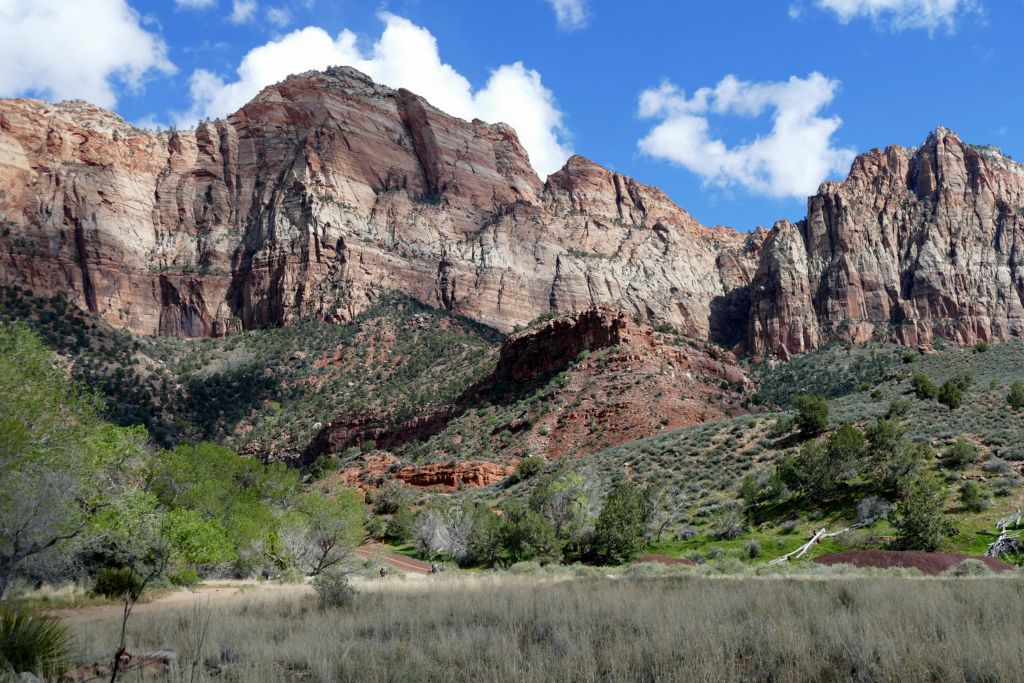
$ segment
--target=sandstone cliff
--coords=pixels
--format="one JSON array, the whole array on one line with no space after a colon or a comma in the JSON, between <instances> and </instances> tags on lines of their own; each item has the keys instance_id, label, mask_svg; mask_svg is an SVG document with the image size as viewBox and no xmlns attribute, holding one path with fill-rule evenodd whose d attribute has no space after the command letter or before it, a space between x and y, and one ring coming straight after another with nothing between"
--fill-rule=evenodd
<instances>
[{"instance_id":1,"label":"sandstone cliff","mask_svg":"<svg viewBox=\"0 0 1024 683\"><path fill-rule=\"evenodd\" d=\"M453 119L410 92L382 87L350 68L297 75L267 89L228 119L202 123L194 130L153 134L130 127L114 115L80 102L0 101L0 283L18 283L44 296L59 292L113 324L138 333L204 337L272 324L286 324L304 315L347 321L384 290L399 290L429 304L457 312L506 332L550 310L578 310L609 303L651 320L670 323L697 337L713 333L715 316L736 316L731 295L753 275L760 236L706 229L659 192L576 156L544 183L534 173L514 131L506 125Z\"/></svg>"},{"instance_id":2,"label":"sandstone cliff","mask_svg":"<svg viewBox=\"0 0 1024 683\"><path fill-rule=\"evenodd\" d=\"M846 181L822 184L818 194L809 199L807 219L796 225L780 221L765 241L761 260L751 286L750 340L753 352L783 355L805 351L833 338L857 343L874 338L915 345L943 336L964 343L1019 337L1024 330L1024 168L995 149L964 144L954 133L940 127L918 148L891 147L858 156Z\"/></svg>"}]
</instances>

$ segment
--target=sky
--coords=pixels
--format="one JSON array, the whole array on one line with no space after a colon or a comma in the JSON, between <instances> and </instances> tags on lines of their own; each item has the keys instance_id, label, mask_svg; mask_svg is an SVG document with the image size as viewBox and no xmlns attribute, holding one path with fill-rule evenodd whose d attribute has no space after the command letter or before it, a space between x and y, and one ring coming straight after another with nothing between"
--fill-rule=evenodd
<instances>
[{"instance_id":1,"label":"sky","mask_svg":"<svg viewBox=\"0 0 1024 683\"><path fill-rule=\"evenodd\" d=\"M411 89L453 115L515 125L541 178L558 169L573 152L662 190L702 222L748 230L784 218L799 220L819 182L844 178L855 154L891 144L918 146L938 124L954 130L967 142L994 145L1023 160L1024 55L1018 46L1024 22L1024 0L633 0L519 0L500 2L437 0L0 0L0 97L82 98L115 111L128 121L146 128L187 127L201 119L227 116L263 88L290 74L337 64L353 65L386 85Z\"/></svg>"}]
</instances>

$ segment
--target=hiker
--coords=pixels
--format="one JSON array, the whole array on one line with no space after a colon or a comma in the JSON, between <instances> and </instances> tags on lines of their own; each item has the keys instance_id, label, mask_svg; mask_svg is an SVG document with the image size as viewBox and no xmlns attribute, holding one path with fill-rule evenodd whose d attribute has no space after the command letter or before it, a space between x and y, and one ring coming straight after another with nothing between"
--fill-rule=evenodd
<instances>
[{"instance_id":1,"label":"hiker","mask_svg":"<svg viewBox=\"0 0 1024 683\"><path fill-rule=\"evenodd\" d=\"M380 569L379 573L381 580L385 579L387 573L383 565Z\"/></svg>"},{"instance_id":2,"label":"hiker","mask_svg":"<svg viewBox=\"0 0 1024 683\"><path fill-rule=\"evenodd\" d=\"M431 564L430 567L429 573L434 574L438 574L439 570L438 566L435 564Z\"/></svg>"}]
</instances>

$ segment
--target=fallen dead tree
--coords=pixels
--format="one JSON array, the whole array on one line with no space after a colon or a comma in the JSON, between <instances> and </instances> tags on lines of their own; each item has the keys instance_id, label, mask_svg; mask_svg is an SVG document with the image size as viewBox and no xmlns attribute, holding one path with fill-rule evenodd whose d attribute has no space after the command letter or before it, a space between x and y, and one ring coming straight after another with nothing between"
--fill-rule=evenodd
<instances>
[{"instance_id":1,"label":"fallen dead tree","mask_svg":"<svg viewBox=\"0 0 1024 683\"><path fill-rule=\"evenodd\" d=\"M996 525L1000 533L996 540L989 545L984 553L986 557L993 557L997 558L1003 555L1012 555L1024 553L1024 543L1020 539L1020 531L1011 533L1010 529L1017 529L1020 525L1024 512L1018 510L1015 514L998 521Z\"/></svg>"},{"instance_id":2,"label":"fallen dead tree","mask_svg":"<svg viewBox=\"0 0 1024 683\"><path fill-rule=\"evenodd\" d=\"M825 539L835 537L866 525L862 523L858 523L834 532L827 532L827 528L823 528L817 531L808 542L798 548L767 563L770 565L779 564L787 561L792 558L799 559L805 556L813 546Z\"/></svg>"}]
</instances>

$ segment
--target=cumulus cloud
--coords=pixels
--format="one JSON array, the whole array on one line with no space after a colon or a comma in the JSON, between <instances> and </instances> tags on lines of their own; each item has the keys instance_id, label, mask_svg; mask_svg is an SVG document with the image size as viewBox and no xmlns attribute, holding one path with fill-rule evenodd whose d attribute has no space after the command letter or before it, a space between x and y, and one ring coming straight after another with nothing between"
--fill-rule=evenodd
<instances>
[{"instance_id":1,"label":"cumulus cloud","mask_svg":"<svg viewBox=\"0 0 1024 683\"><path fill-rule=\"evenodd\" d=\"M279 28L282 28L288 25L292 19L290 11L285 7L272 7L267 9L265 14L267 21Z\"/></svg>"},{"instance_id":2,"label":"cumulus cloud","mask_svg":"<svg viewBox=\"0 0 1024 683\"><path fill-rule=\"evenodd\" d=\"M586 25L589 17L589 13L586 0L548 0L555 12L558 26L566 30L574 30L582 28Z\"/></svg>"},{"instance_id":3,"label":"cumulus cloud","mask_svg":"<svg viewBox=\"0 0 1024 683\"><path fill-rule=\"evenodd\" d=\"M977 8L975 0L815 0L815 4L819 9L832 11L843 24L859 18L868 18L880 26L885 26L894 30L917 29L925 29L931 31L942 28L953 32L959 15Z\"/></svg>"},{"instance_id":4,"label":"cumulus cloud","mask_svg":"<svg viewBox=\"0 0 1024 683\"><path fill-rule=\"evenodd\" d=\"M207 70L196 70L191 77L192 111L178 117L178 125L190 125L202 117L221 117L235 111L265 87L293 74L334 65L349 65L366 73L376 81L396 88L404 87L424 97L435 106L458 117L508 123L516 129L535 169L543 175L556 171L571 153L564 141L563 117L551 92L543 85L540 74L518 62L495 69L482 89L475 90L466 78L441 60L436 39L429 31L395 15L381 14L386 27L378 39L367 51L361 48L354 33L346 29L333 38L320 27L307 27L255 48L245 55L237 69L237 78L229 81Z\"/></svg>"},{"instance_id":5,"label":"cumulus cloud","mask_svg":"<svg viewBox=\"0 0 1024 683\"><path fill-rule=\"evenodd\" d=\"M254 16L257 9L257 5L256 0L233 0L232 10L229 20L235 24L242 24L251 20Z\"/></svg>"},{"instance_id":6,"label":"cumulus cloud","mask_svg":"<svg viewBox=\"0 0 1024 683\"><path fill-rule=\"evenodd\" d=\"M700 88L690 98L673 83L664 82L658 87L644 91L639 98L639 116L662 120L638 143L641 151L653 157L669 160L700 175L706 183L722 186L740 185L756 193L776 197L805 197L813 193L821 182L831 174L847 170L854 156L854 150L833 147L832 136L841 124L841 118L820 116L821 110L833 100L840 83L815 72L804 78L792 77L786 82L746 82L729 75L712 88ZM712 133L710 117L729 115L748 118L755 118L771 111L772 129L751 142L731 147Z\"/></svg>"},{"instance_id":7,"label":"cumulus cloud","mask_svg":"<svg viewBox=\"0 0 1024 683\"><path fill-rule=\"evenodd\" d=\"M82 98L100 106L113 107L116 103L115 81L133 88L140 87L145 76L151 72L173 73L176 67L168 60L166 46L162 40L142 27L139 15L122 0L0 0L0 97L30 94L55 99Z\"/></svg>"}]
</instances>

